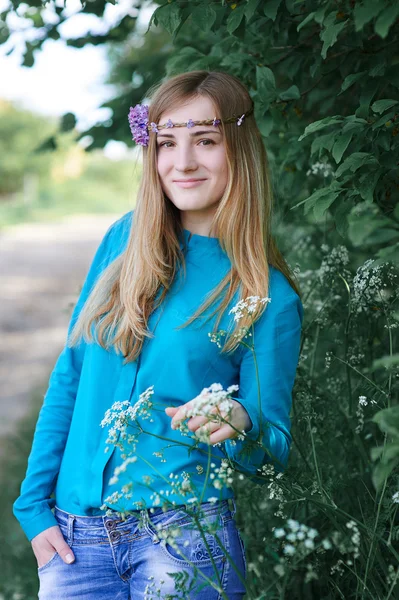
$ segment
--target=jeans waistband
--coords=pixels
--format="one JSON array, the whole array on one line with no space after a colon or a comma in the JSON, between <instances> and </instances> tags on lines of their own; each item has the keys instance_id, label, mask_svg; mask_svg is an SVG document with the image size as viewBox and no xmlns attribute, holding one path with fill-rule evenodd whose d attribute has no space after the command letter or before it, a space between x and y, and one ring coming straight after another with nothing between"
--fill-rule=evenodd
<instances>
[{"instance_id":1,"label":"jeans waistband","mask_svg":"<svg viewBox=\"0 0 399 600\"><path fill-rule=\"evenodd\" d=\"M160 514L166 515L171 512L184 509L195 512L199 512L199 507L188 504L171 507L170 509L163 511L162 507L153 507L139 510L131 511L123 518L115 514L90 516L78 515L67 512L55 506L54 510L54 514L58 522L66 527L71 527L73 522L74 527L85 527L92 528L105 527L105 523L112 521L117 525L119 524L128 525L144 517L152 519ZM233 517L236 511L236 506L234 498L230 497L216 502L205 502L201 504L201 510L208 511L213 508L217 511L230 509Z\"/></svg>"}]
</instances>

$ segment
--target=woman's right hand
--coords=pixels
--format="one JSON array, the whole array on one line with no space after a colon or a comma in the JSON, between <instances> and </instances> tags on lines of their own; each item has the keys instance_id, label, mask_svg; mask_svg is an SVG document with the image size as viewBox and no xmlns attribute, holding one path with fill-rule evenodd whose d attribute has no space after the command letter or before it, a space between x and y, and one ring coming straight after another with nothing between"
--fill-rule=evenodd
<instances>
[{"instance_id":1,"label":"woman's right hand","mask_svg":"<svg viewBox=\"0 0 399 600\"><path fill-rule=\"evenodd\" d=\"M57 552L64 562L68 564L72 563L75 559L73 552L69 545L67 544L59 526L55 525L43 531L31 540L33 551L37 560L38 568L46 564Z\"/></svg>"}]
</instances>

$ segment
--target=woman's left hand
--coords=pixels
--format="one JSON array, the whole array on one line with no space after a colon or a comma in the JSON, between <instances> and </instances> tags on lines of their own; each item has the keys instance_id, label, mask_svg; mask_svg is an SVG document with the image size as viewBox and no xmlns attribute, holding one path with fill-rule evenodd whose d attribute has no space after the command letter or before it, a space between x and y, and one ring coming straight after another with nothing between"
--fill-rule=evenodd
<instances>
[{"instance_id":1,"label":"woman's left hand","mask_svg":"<svg viewBox=\"0 0 399 600\"><path fill-rule=\"evenodd\" d=\"M207 416L199 416L191 417L187 423L188 428L197 435L208 432L210 433L209 439L209 443L213 445L238 436L239 434L235 429L239 430L239 432L251 430L252 424L251 419L242 404L235 400L230 399L233 405L228 421L231 425L227 423L210 421ZM168 416L172 417L171 428L176 429L179 422L186 418L186 411L192 406L190 401L178 407L168 407L164 410ZM221 415L226 419L226 415Z\"/></svg>"}]
</instances>

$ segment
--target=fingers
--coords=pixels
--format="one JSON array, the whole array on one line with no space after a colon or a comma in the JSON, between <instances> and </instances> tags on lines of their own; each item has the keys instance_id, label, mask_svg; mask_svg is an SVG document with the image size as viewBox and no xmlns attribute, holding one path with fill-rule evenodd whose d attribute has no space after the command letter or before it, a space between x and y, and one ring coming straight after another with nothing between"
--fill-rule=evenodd
<instances>
[{"instance_id":1,"label":"fingers","mask_svg":"<svg viewBox=\"0 0 399 600\"><path fill-rule=\"evenodd\" d=\"M186 417L186 412L190 406L190 402L188 402L178 408L174 415L172 419L171 426L172 429L176 429L178 426L179 422L185 419Z\"/></svg>"},{"instance_id":2,"label":"fingers","mask_svg":"<svg viewBox=\"0 0 399 600\"><path fill-rule=\"evenodd\" d=\"M217 423L215 419L214 421L214 417L202 416L196 416L191 418L190 418L188 422L187 423L188 428L192 431L195 431L200 427L209 422L216 423L219 427L221 422ZM210 412L209 415L214 415L219 414L217 408L213 408Z\"/></svg>"},{"instance_id":3,"label":"fingers","mask_svg":"<svg viewBox=\"0 0 399 600\"><path fill-rule=\"evenodd\" d=\"M73 551L67 543L61 531L60 527L57 525L49 528L43 531L31 540L33 550L38 562L38 566L43 565L51 559L55 552L59 554L63 561L68 564L74 562L75 558Z\"/></svg>"},{"instance_id":4,"label":"fingers","mask_svg":"<svg viewBox=\"0 0 399 600\"><path fill-rule=\"evenodd\" d=\"M208 421L206 424L201 426L196 429L195 434L202 441L208 441L209 439L209 435L220 428L220 423L212 422Z\"/></svg>"},{"instance_id":5,"label":"fingers","mask_svg":"<svg viewBox=\"0 0 399 600\"><path fill-rule=\"evenodd\" d=\"M234 438L237 434L235 430L231 426L227 424L223 424L220 428L210 435L209 440L210 444L214 444L219 443L225 440Z\"/></svg>"}]
</instances>

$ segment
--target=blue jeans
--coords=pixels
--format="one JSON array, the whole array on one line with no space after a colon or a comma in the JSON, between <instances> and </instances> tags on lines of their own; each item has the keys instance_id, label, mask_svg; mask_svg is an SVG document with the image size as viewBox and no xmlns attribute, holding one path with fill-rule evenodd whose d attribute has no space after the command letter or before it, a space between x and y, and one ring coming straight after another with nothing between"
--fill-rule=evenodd
<instances>
[{"instance_id":1,"label":"blue jeans","mask_svg":"<svg viewBox=\"0 0 399 600\"><path fill-rule=\"evenodd\" d=\"M163 512L161 507L136 511L124 520L115 516L75 516L56 507L54 513L64 537L74 552L75 561L67 565L57 553L44 565L37 569L40 581L39 600L153 600L157 599L218 600L242 600L245 593L246 560L244 546L234 520L236 506L233 498L215 502L204 502L200 511L195 507L180 506ZM196 519L201 526L194 528Z\"/></svg>"}]
</instances>

